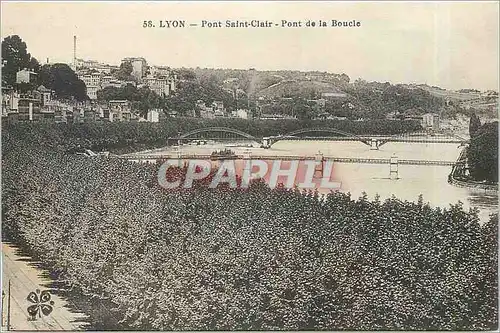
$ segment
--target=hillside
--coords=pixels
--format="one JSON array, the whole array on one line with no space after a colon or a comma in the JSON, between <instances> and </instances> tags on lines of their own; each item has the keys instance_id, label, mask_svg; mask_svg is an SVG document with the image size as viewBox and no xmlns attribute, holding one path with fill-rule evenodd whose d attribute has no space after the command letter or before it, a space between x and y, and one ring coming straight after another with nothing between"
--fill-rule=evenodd
<instances>
[{"instance_id":1,"label":"hillside","mask_svg":"<svg viewBox=\"0 0 500 333\"><path fill-rule=\"evenodd\" d=\"M284 97L290 97L313 98L325 92L333 92L337 93L342 92L336 85L330 82L299 80L283 80L279 82L261 90L256 93L256 97L262 97L270 99Z\"/></svg>"}]
</instances>

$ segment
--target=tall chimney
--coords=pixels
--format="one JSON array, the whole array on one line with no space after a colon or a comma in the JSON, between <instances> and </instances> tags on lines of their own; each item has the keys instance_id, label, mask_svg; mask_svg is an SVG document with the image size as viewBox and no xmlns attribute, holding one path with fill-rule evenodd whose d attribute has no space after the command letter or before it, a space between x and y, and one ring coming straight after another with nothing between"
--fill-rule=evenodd
<instances>
[{"instance_id":1,"label":"tall chimney","mask_svg":"<svg viewBox=\"0 0 500 333\"><path fill-rule=\"evenodd\" d=\"M76 52L77 38L75 34L74 37L74 43L73 58L73 63L76 69Z\"/></svg>"}]
</instances>

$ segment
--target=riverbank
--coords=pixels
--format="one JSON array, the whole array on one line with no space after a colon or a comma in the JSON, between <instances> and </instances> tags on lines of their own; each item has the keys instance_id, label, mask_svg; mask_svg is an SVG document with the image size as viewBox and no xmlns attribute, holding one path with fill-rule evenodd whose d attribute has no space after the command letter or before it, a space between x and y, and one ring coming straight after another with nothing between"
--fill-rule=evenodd
<instances>
[{"instance_id":1,"label":"riverbank","mask_svg":"<svg viewBox=\"0 0 500 333\"><path fill-rule=\"evenodd\" d=\"M485 191L487 193L498 193L498 184L488 184L483 182L475 181L468 179L464 178L465 171L465 167L466 155L467 148L464 148L461 152L456 162L461 162L463 163L457 164L453 167L451 172L448 178L448 182L452 185L463 188Z\"/></svg>"}]
</instances>

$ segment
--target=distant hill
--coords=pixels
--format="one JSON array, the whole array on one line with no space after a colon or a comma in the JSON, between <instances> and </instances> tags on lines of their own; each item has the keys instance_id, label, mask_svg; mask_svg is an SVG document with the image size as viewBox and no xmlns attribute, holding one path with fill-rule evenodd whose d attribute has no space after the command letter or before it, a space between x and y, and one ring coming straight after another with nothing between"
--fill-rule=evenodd
<instances>
[{"instance_id":1,"label":"distant hill","mask_svg":"<svg viewBox=\"0 0 500 333\"><path fill-rule=\"evenodd\" d=\"M289 97L314 98L324 92L343 92L338 87L338 86L330 82L299 80L283 80L281 81L261 90L256 93L257 97L271 98Z\"/></svg>"},{"instance_id":2,"label":"distant hill","mask_svg":"<svg viewBox=\"0 0 500 333\"><path fill-rule=\"evenodd\" d=\"M348 75L314 71L305 72L289 70L261 71L254 69L220 69L201 68L189 69L183 68L177 70L180 80L177 91L168 99L167 108L189 114L198 100L203 100L207 106L215 100L222 100L227 110L233 110L244 106L253 111L257 110L257 99L266 101L263 105L269 105L273 113L281 114L300 113L305 117L313 117L320 113L328 113L332 115L349 117L353 119L364 118L379 119L396 115L431 112L440 114L444 117L454 117L457 113L468 114L476 110L485 109L480 115L489 115L494 113L498 99L498 92L482 92L472 89L463 89L459 91L452 91L425 84L392 84L388 82L368 82L362 79L356 79L352 83ZM307 105L307 100L320 98L321 93L343 93L347 96L340 98L328 98L322 106ZM292 102L283 102L283 98Z\"/></svg>"}]
</instances>

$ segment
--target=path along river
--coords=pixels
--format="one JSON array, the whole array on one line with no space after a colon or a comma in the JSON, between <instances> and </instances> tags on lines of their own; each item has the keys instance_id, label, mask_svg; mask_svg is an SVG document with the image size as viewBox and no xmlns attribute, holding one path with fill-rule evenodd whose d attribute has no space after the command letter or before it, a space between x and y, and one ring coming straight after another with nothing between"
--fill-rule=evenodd
<instances>
[{"instance_id":1,"label":"path along river","mask_svg":"<svg viewBox=\"0 0 500 333\"><path fill-rule=\"evenodd\" d=\"M334 179L342 183L342 191L351 193L354 199L366 192L369 198L374 198L378 193L382 200L394 195L401 200L417 201L419 194L423 195L424 202L429 202L432 206L446 208L450 205L461 201L465 208L476 207L480 209L480 217L482 224L488 219L490 214L498 211L498 193L484 190L455 187L447 182L451 166L413 165L398 165L398 179L394 180L389 179L389 164L337 163L334 166ZM252 148L242 147L230 147L237 154L244 154L250 151L252 155L276 155L313 156L320 151L325 157L376 158L389 158L395 155L400 159L417 160L456 161L462 148L458 144L438 143L406 143L388 142L377 150L371 150L370 147L360 142L298 141L279 141L269 149L260 148L254 143ZM184 145L178 148L170 147L152 152L143 153L149 155L170 154L178 150L183 154L209 154L213 151L224 148L223 144L214 143L205 145Z\"/></svg>"}]
</instances>

